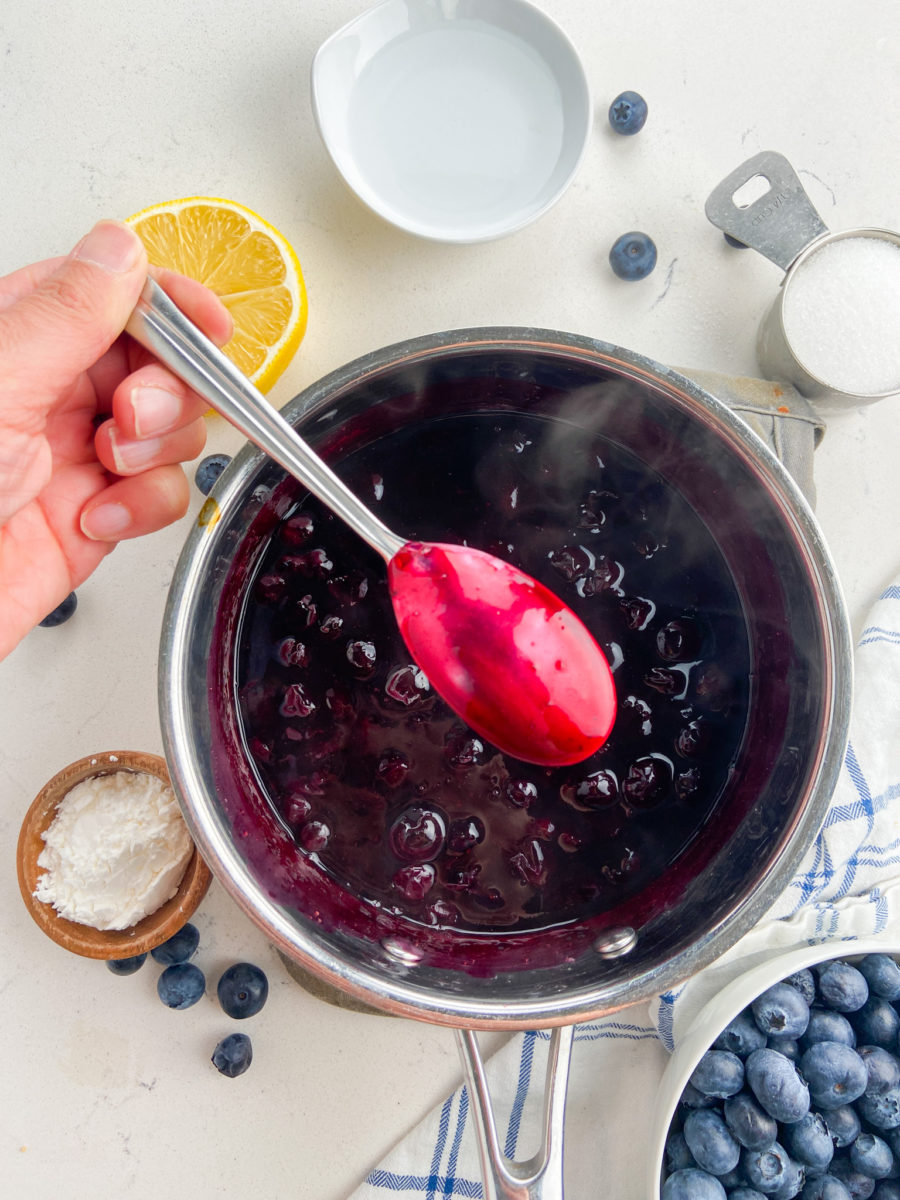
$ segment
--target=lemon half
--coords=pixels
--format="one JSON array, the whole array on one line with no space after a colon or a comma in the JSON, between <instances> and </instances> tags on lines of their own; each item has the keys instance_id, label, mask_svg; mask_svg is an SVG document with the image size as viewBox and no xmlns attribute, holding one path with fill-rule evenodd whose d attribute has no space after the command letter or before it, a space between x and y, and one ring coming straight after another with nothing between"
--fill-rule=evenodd
<instances>
[{"instance_id":1,"label":"lemon half","mask_svg":"<svg viewBox=\"0 0 900 1200\"><path fill-rule=\"evenodd\" d=\"M191 197L148 206L125 221L137 232L146 247L150 264L171 269L200 281L217 294L232 314L235 332L223 351L262 392L270 390L294 355L306 330L308 307L306 291L298 256L281 233L254 212L232 201L210 197Z\"/></svg>"}]
</instances>

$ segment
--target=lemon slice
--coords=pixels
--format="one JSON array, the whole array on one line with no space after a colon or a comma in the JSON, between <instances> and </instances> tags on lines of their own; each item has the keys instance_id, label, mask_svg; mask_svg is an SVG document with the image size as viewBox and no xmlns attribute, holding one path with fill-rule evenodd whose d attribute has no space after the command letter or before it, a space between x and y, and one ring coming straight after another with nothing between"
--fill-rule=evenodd
<instances>
[{"instance_id":1,"label":"lemon slice","mask_svg":"<svg viewBox=\"0 0 900 1200\"><path fill-rule=\"evenodd\" d=\"M291 244L276 229L246 207L221 198L191 197L154 205L126 218L146 246L150 264L178 271L201 282L218 295L231 312L235 332L223 351L263 393L271 388L295 354L306 329L308 311L307 296L300 264Z\"/></svg>"}]
</instances>

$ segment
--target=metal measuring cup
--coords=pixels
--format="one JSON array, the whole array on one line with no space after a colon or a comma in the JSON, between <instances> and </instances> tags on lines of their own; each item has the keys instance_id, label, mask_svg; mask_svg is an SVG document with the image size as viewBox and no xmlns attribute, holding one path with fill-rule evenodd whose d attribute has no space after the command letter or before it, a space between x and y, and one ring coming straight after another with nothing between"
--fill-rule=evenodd
<instances>
[{"instance_id":1,"label":"metal measuring cup","mask_svg":"<svg viewBox=\"0 0 900 1200\"><path fill-rule=\"evenodd\" d=\"M799 268L826 245L846 238L874 238L900 246L900 233L878 228L857 228L842 232L830 232L813 205L791 164L780 153L765 151L751 157L729 174L710 194L705 209L708 219L732 238L761 253L786 271L779 292L761 321L757 339L757 358L764 378L789 383L824 410L836 412L900 394L900 380L887 390L864 393L849 391L816 374L799 357L785 327L784 312L785 301ZM769 185L764 193L744 206L735 203L735 194L759 176Z\"/></svg>"}]
</instances>

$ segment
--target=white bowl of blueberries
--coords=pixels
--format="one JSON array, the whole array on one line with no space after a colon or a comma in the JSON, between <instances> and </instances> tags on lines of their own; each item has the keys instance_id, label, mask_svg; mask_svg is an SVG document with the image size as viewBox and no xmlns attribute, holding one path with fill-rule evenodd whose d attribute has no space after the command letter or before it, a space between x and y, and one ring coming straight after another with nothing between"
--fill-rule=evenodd
<instances>
[{"instance_id":1,"label":"white bowl of blueberries","mask_svg":"<svg viewBox=\"0 0 900 1200\"><path fill-rule=\"evenodd\" d=\"M657 1096L648 1195L668 1200L900 1200L900 949L879 940L831 943L790 951L747 971L720 991L699 1013L669 1061Z\"/></svg>"}]
</instances>

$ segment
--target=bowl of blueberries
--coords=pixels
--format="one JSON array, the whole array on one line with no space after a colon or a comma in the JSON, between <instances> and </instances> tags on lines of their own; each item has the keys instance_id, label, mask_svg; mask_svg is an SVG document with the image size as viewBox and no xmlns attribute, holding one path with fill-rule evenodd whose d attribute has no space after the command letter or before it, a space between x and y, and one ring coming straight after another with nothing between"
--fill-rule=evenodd
<instances>
[{"instance_id":1,"label":"bowl of blueberries","mask_svg":"<svg viewBox=\"0 0 900 1200\"><path fill-rule=\"evenodd\" d=\"M794 1200L900 1200L900 949L883 939L824 943L779 954L741 974L718 993L696 1016L670 1059L657 1096L647 1194L665 1200Z\"/></svg>"}]
</instances>

